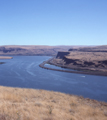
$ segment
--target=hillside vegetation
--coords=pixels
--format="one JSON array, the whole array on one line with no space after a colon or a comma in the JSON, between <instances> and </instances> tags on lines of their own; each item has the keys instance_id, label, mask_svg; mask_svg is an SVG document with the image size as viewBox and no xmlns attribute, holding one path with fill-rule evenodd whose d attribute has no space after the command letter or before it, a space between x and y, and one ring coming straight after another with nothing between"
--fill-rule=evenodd
<instances>
[{"instance_id":1,"label":"hillside vegetation","mask_svg":"<svg viewBox=\"0 0 107 120\"><path fill-rule=\"evenodd\" d=\"M95 101L97 100L86 99L82 97L79 97L72 95L56 92L42 90L26 89L15 88L3 87L1 85L0 90L0 120L107 120L107 103L101 102Z\"/></svg>"}]
</instances>

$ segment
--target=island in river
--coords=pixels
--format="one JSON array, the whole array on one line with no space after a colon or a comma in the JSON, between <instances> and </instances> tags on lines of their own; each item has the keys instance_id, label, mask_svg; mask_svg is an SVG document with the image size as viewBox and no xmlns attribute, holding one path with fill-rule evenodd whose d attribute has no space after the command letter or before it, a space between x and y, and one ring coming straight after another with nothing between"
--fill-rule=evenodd
<instances>
[{"instance_id":1,"label":"island in river","mask_svg":"<svg viewBox=\"0 0 107 120\"><path fill-rule=\"evenodd\" d=\"M0 56L0 59L12 59L12 57L8 56ZM6 62L0 62L0 64L4 64Z\"/></svg>"}]
</instances>

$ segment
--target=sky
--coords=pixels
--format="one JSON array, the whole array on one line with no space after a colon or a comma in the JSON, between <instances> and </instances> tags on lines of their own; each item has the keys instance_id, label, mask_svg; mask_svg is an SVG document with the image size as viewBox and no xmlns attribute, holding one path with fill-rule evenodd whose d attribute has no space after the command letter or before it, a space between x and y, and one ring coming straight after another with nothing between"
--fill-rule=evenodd
<instances>
[{"instance_id":1,"label":"sky","mask_svg":"<svg viewBox=\"0 0 107 120\"><path fill-rule=\"evenodd\" d=\"M0 0L0 45L52 45L103 45L107 45L107 0Z\"/></svg>"}]
</instances>

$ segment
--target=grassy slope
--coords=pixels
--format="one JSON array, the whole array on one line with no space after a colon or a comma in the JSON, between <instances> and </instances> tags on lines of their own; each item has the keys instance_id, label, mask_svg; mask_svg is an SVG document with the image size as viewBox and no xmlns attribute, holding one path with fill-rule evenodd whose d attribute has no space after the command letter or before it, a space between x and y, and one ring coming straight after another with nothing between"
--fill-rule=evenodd
<instances>
[{"instance_id":1,"label":"grassy slope","mask_svg":"<svg viewBox=\"0 0 107 120\"><path fill-rule=\"evenodd\" d=\"M70 59L74 59L86 61L92 62L95 61L102 61L107 60L107 52L70 52L70 54L66 56L66 57Z\"/></svg>"},{"instance_id":2,"label":"grassy slope","mask_svg":"<svg viewBox=\"0 0 107 120\"><path fill-rule=\"evenodd\" d=\"M0 89L0 120L107 120L107 103L104 103L93 100L87 99L82 98L84 97L79 97L71 95L56 92L52 92L43 90L25 89L14 88L4 87L1 86Z\"/></svg>"}]
</instances>

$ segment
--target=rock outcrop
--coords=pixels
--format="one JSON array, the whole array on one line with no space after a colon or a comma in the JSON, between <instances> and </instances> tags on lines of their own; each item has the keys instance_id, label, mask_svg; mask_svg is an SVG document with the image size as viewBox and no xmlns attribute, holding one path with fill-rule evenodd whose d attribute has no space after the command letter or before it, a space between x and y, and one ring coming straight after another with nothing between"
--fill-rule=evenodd
<instances>
[{"instance_id":1,"label":"rock outcrop","mask_svg":"<svg viewBox=\"0 0 107 120\"><path fill-rule=\"evenodd\" d=\"M71 53L69 52L58 52L57 56L55 57L58 58L63 59L65 55L67 55Z\"/></svg>"},{"instance_id":2,"label":"rock outcrop","mask_svg":"<svg viewBox=\"0 0 107 120\"><path fill-rule=\"evenodd\" d=\"M74 51L70 51L68 52L58 52L56 59L55 57L51 62L50 60L50 64L53 64L61 67L74 69L81 70L96 71L106 72L103 74L107 74L107 52L88 52Z\"/></svg>"}]
</instances>

